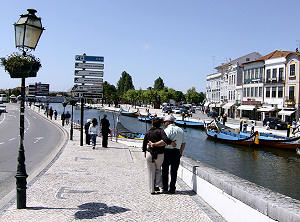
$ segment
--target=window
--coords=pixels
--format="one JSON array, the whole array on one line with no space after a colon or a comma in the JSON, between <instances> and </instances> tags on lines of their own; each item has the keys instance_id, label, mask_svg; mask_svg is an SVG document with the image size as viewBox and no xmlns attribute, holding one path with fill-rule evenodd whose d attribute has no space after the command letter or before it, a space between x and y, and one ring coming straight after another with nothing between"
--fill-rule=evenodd
<instances>
[{"instance_id":1,"label":"window","mask_svg":"<svg viewBox=\"0 0 300 222\"><path fill-rule=\"evenodd\" d=\"M272 78L276 79L277 77L277 69L273 69L272 72Z\"/></svg>"},{"instance_id":2,"label":"window","mask_svg":"<svg viewBox=\"0 0 300 222\"><path fill-rule=\"evenodd\" d=\"M277 87L272 87L272 98L276 98Z\"/></svg>"},{"instance_id":3,"label":"window","mask_svg":"<svg viewBox=\"0 0 300 222\"><path fill-rule=\"evenodd\" d=\"M290 76L295 76L295 64L291 64L293 65L290 65Z\"/></svg>"},{"instance_id":4,"label":"window","mask_svg":"<svg viewBox=\"0 0 300 222\"><path fill-rule=\"evenodd\" d=\"M251 79L254 79L254 70L253 69L249 70L251 71Z\"/></svg>"},{"instance_id":5,"label":"window","mask_svg":"<svg viewBox=\"0 0 300 222\"><path fill-rule=\"evenodd\" d=\"M248 86L247 91L247 97L250 97L250 88Z\"/></svg>"},{"instance_id":6,"label":"window","mask_svg":"<svg viewBox=\"0 0 300 222\"><path fill-rule=\"evenodd\" d=\"M281 81L283 80L283 68L279 68L279 73L278 80Z\"/></svg>"},{"instance_id":7,"label":"window","mask_svg":"<svg viewBox=\"0 0 300 222\"><path fill-rule=\"evenodd\" d=\"M266 80L269 80L270 78L270 76L271 70L269 69L268 68L266 76Z\"/></svg>"},{"instance_id":8,"label":"window","mask_svg":"<svg viewBox=\"0 0 300 222\"><path fill-rule=\"evenodd\" d=\"M262 66L260 69L260 71L259 78L263 78L263 73L264 71Z\"/></svg>"},{"instance_id":9,"label":"window","mask_svg":"<svg viewBox=\"0 0 300 222\"><path fill-rule=\"evenodd\" d=\"M289 100L294 101L294 96L295 86L290 86L289 89Z\"/></svg>"},{"instance_id":10,"label":"window","mask_svg":"<svg viewBox=\"0 0 300 222\"><path fill-rule=\"evenodd\" d=\"M259 87L259 97L262 97L262 87Z\"/></svg>"},{"instance_id":11,"label":"window","mask_svg":"<svg viewBox=\"0 0 300 222\"><path fill-rule=\"evenodd\" d=\"M243 88L243 97L246 97L246 88Z\"/></svg>"},{"instance_id":12,"label":"window","mask_svg":"<svg viewBox=\"0 0 300 222\"><path fill-rule=\"evenodd\" d=\"M254 97L254 87L251 87L251 97Z\"/></svg>"},{"instance_id":13,"label":"window","mask_svg":"<svg viewBox=\"0 0 300 222\"><path fill-rule=\"evenodd\" d=\"M278 88L278 98L282 98L283 96L283 88L284 87L280 86Z\"/></svg>"},{"instance_id":14,"label":"window","mask_svg":"<svg viewBox=\"0 0 300 222\"><path fill-rule=\"evenodd\" d=\"M254 97L258 97L258 87L255 87L255 90Z\"/></svg>"},{"instance_id":15,"label":"window","mask_svg":"<svg viewBox=\"0 0 300 222\"><path fill-rule=\"evenodd\" d=\"M244 84L246 79L247 79L246 76L246 70L244 73Z\"/></svg>"},{"instance_id":16,"label":"window","mask_svg":"<svg viewBox=\"0 0 300 222\"><path fill-rule=\"evenodd\" d=\"M270 95L270 87L266 87L266 97L268 97L269 99Z\"/></svg>"},{"instance_id":17,"label":"window","mask_svg":"<svg viewBox=\"0 0 300 222\"><path fill-rule=\"evenodd\" d=\"M256 79L259 78L258 72L258 68L256 68L255 71L255 77Z\"/></svg>"}]
</instances>

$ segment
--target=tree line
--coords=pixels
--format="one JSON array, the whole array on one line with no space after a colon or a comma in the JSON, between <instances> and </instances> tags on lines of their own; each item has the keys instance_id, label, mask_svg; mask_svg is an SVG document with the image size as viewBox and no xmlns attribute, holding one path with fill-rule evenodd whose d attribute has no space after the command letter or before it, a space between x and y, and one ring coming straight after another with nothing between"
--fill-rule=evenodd
<instances>
[{"instance_id":1,"label":"tree line","mask_svg":"<svg viewBox=\"0 0 300 222\"><path fill-rule=\"evenodd\" d=\"M205 94L202 92L198 93L194 87L188 89L186 94L180 91L175 90L171 88L166 87L161 77L158 77L154 82L153 87L149 87L145 90L141 89L135 89L132 81L132 77L125 71L123 71L119 80L116 87L106 81L103 84L103 98L105 103L118 105L120 103L129 103L135 105L149 104L162 103L169 103L171 99L178 103L183 103L198 104L202 103L205 98Z\"/></svg>"}]
</instances>

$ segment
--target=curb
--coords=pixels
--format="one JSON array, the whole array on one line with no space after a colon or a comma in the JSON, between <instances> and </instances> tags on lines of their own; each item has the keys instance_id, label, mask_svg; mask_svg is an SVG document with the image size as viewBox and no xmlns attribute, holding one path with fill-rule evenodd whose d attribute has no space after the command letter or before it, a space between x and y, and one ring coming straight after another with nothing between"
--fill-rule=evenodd
<instances>
[{"instance_id":1,"label":"curb","mask_svg":"<svg viewBox=\"0 0 300 222\"><path fill-rule=\"evenodd\" d=\"M44 162L40 164L41 165L31 172L27 179L27 188L34 184L41 176L47 172L47 171L54 163L59 157L68 143L69 141L69 134L67 130L58 124L47 118L43 115L30 108L32 112L33 112L40 116L45 120L57 127L62 133L62 137L61 141L57 147L50 153L48 157ZM12 206L16 201L16 192L17 191L13 190L0 200L0 217L5 211L5 210Z\"/></svg>"}]
</instances>

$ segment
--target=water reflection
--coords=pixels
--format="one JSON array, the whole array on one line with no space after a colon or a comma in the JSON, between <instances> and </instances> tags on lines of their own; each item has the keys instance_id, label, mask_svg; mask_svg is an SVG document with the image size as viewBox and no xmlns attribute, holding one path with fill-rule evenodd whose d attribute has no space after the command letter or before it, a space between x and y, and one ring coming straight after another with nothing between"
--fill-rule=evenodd
<instances>
[{"instance_id":1,"label":"water reflection","mask_svg":"<svg viewBox=\"0 0 300 222\"><path fill-rule=\"evenodd\" d=\"M185 134L187 143L184 155L235 175L262 186L294 198L300 200L300 194L299 190L300 184L300 158L297 156L295 151L273 149L265 147L265 148L254 149L250 147L233 146L212 141L207 139L204 131L187 128ZM120 122L130 130L145 133L152 125L141 122L134 118L124 116L120 116ZM117 118L118 114L93 110L85 110L85 123L87 118L102 118L105 113L106 113L111 124L112 129ZM54 110L55 108L60 114L62 110L62 104L51 104ZM80 110L75 110L74 117L76 121L80 119ZM66 110L70 111L72 109L67 105Z\"/></svg>"}]
</instances>

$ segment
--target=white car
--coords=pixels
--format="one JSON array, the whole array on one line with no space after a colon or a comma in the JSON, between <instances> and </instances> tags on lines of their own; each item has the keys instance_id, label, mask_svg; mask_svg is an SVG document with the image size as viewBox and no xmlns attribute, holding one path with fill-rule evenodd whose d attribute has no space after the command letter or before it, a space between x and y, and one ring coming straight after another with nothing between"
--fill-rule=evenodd
<instances>
[{"instance_id":1,"label":"white car","mask_svg":"<svg viewBox=\"0 0 300 222\"><path fill-rule=\"evenodd\" d=\"M181 109L179 108L175 108L171 111L176 114L180 114L181 113Z\"/></svg>"}]
</instances>

